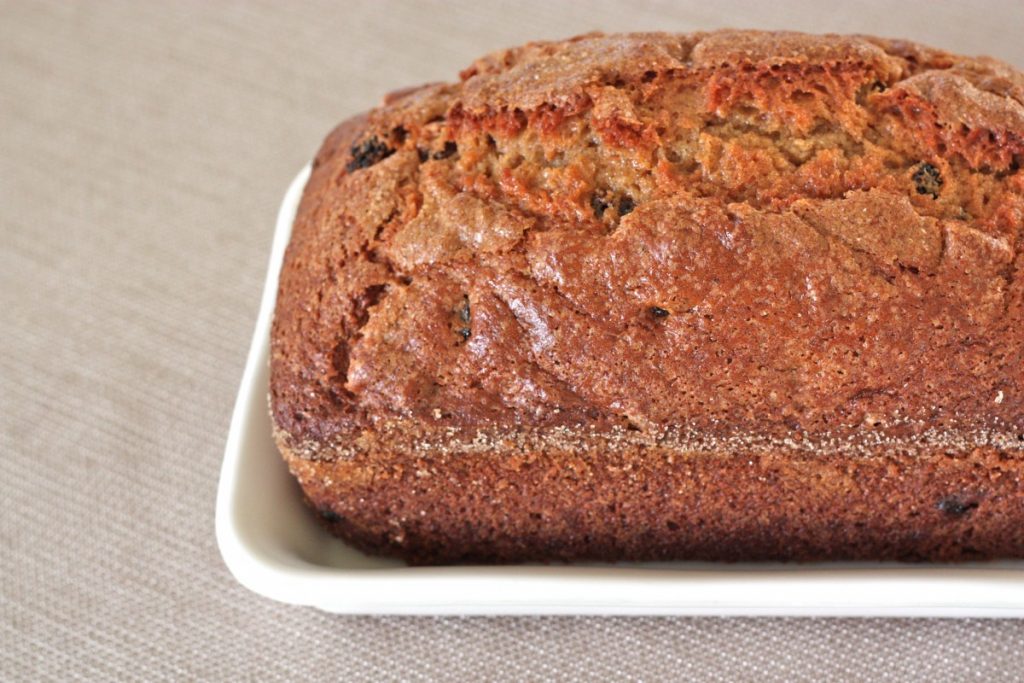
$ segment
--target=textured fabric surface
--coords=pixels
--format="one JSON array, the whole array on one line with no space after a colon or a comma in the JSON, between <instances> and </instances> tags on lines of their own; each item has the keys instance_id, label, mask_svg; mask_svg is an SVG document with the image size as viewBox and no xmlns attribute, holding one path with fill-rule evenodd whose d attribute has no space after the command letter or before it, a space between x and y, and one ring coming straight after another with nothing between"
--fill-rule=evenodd
<instances>
[{"instance_id":1,"label":"textured fabric surface","mask_svg":"<svg viewBox=\"0 0 1024 683\"><path fill-rule=\"evenodd\" d=\"M277 205L286 185L334 123L400 86L451 77L479 53L536 37L558 37L595 28L688 30L726 25L868 32L909 37L966 53L986 52L1024 66L1024 8L1015 3L838 4L806 2L784 4L696 2L632 7L602 3L302 4L159 3L0 3L0 579L0 680L295 680L309 677L351 680L595 679L820 680L1016 680L1024 668L1024 621L543 618L447 619L336 617L268 602L237 586L220 561L213 533L214 496L228 420L253 325Z\"/></svg>"}]
</instances>

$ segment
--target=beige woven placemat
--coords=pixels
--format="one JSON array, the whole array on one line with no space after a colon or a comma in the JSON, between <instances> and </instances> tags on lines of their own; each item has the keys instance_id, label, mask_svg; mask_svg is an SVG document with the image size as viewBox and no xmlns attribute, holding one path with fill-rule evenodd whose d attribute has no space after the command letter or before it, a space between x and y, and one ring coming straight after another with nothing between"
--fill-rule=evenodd
<instances>
[{"instance_id":1,"label":"beige woven placemat","mask_svg":"<svg viewBox=\"0 0 1024 683\"><path fill-rule=\"evenodd\" d=\"M380 4L72 3L0 3L0 680L295 680L309 677L350 680L601 679L820 680L1015 680L1024 673L1024 622L970 621L530 618L474 619L342 618L267 602L236 585L221 563L213 535L214 494L228 418L253 325L276 207L286 184L336 121L371 104L389 88L451 77L479 53L534 37L555 37L597 28L686 30L723 24L869 32L914 37L966 52L986 51L1024 66L1024 12L1018 2L908 4L722 3L702 2L668 5L517 3Z\"/></svg>"}]
</instances>

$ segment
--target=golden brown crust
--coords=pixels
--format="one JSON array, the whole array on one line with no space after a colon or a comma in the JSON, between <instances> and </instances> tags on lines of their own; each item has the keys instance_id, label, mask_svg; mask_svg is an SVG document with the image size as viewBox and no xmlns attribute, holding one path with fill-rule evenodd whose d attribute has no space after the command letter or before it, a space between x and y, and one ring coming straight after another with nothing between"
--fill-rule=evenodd
<instances>
[{"instance_id":1,"label":"golden brown crust","mask_svg":"<svg viewBox=\"0 0 1024 683\"><path fill-rule=\"evenodd\" d=\"M600 446L589 458L651 458L650 482L682 476L654 454L659 448L737 463L747 454L812 463L796 444L813 444L823 473L851 459L874 473L870 459L904 458L886 498L913 496L911 463L978 453L1009 459L1017 483L1024 417L1024 282L1020 276L1024 217L1024 75L996 60L965 58L913 44L870 37L725 31L702 34L594 35L500 51L475 62L456 84L433 84L392 94L381 107L336 128L318 153L285 260L272 336L271 399L277 438L316 506L362 520L353 500L375 500L414 495L415 485L361 488L325 471L353 461L378 474L422 456L416 443L463 455L470 470L485 458L463 445L481 437L497 457L512 456L505 439L527 444L534 457L556 463L563 454L556 434L573 434ZM444 547L440 535L416 550L418 559L485 556L487 552ZM1004 478L1000 514L1020 514L1019 492ZM958 495L958 480L913 484L930 495ZM523 481L521 495L537 500L565 493ZM507 511L502 535L526 529L522 511ZM720 505L731 496L729 466L716 481ZM464 524L496 524L474 503ZM452 506L459 493L434 489L432 504ZM831 522L809 512L806 523L830 530L854 521ZM592 436L624 433L652 439L652 445ZM864 541L821 556L863 555ZM1024 553L1019 537L996 554ZM723 542L722 557L741 557L738 546ZM675 535L680 557L696 548ZM749 490L762 504L770 504L770 492ZM786 555L784 533L776 550L758 556ZM969 515L984 527L983 505ZM934 557L955 556L948 543ZM506 547L493 558L517 559Z\"/></svg>"},{"instance_id":2,"label":"golden brown crust","mask_svg":"<svg viewBox=\"0 0 1024 683\"><path fill-rule=\"evenodd\" d=\"M1019 451L1013 457L990 447L949 454L941 450L858 459L829 453L794 453L787 450L758 453L726 452L714 456L651 448L601 452L591 449L572 451L546 449L524 453L487 450L470 457L449 453L426 453L392 462L370 457L323 462L287 455L288 464L302 483L308 502L328 528L368 552L397 556L416 564L595 560L861 560L958 561L1020 556L1024 550L1024 492L1019 475L1024 461Z\"/></svg>"}]
</instances>

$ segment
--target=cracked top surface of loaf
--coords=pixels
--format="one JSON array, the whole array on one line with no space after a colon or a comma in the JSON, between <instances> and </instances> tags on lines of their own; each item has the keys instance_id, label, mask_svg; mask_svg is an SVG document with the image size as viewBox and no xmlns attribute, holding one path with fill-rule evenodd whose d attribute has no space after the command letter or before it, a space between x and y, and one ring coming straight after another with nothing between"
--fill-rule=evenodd
<instances>
[{"instance_id":1,"label":"cracked top surface of loaf","mask_svg":"<svg viewBox=\"0 0 1024 683\"><path fill-rule=\"evenodd\" d=\"M966 58L911 43L865 37L722 31L703 34L592 35L496 52L475 62L456 83L433 84L388 95L382 106L342 124L328 137L314 162L283 267L272 335L271 400L275 428L289 445L306 453L345 435L379 433L391 424L419 434L470 429L499 433L574 428L642 434L680 430L714 436L754 433L792 439L881 431L903 437L986 428L1018 440L1024 428L1024 305L1021 249L1024 238L1024 75L989 58Z\"/></svg>"}]
</instances>

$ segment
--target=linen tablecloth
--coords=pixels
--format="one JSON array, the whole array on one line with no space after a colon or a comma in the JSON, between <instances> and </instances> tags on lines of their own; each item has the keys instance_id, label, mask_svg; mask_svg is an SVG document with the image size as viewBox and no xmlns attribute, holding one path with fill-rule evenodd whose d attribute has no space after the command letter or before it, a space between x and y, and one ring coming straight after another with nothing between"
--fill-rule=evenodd
<instances>
[{"instance_id":1,"label":"linen tablecloth","mask_svg":"<svg viewBox=\"0 0 1024 683\"><path fill-rule=\"evenodd\" d=\"M913 38L967 53L987 53L1024 66L1024 9L1020 3L586 3L227 3L28 3L0 2L0 551L0 680L295 680L308 677L350 680L604 679L819 680L1018 680L1024 670L1024 621L591 618L347 618L271 603L237 586L219 559L213 532L215 490L228 421L256 313L277 204L285 187L334 123L373 104L387 91L426 81L450 79L479 54L534 38L555 38L592 30L681 30L733 26L872 33Z\"/></svg>"}]
</instances>

